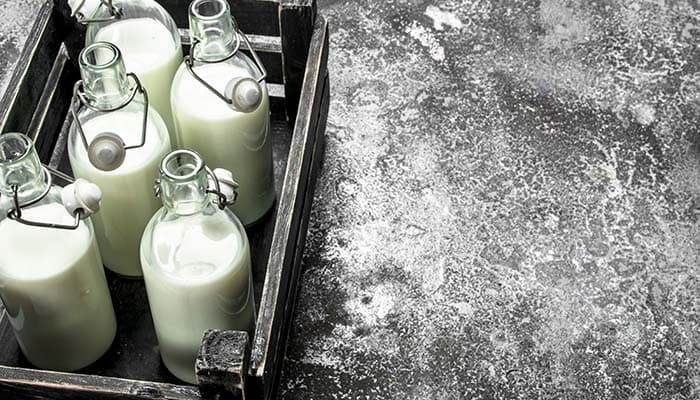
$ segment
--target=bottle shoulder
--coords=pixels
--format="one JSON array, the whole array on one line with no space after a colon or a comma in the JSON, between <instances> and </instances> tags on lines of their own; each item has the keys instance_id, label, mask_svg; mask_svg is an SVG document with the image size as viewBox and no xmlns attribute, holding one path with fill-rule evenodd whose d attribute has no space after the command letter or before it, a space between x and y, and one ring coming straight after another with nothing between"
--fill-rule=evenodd
<instances>
[{"instance_id":1,"label":"bottle shoulder","mask_svg":"<svg viewBox=\"0 0 700 400\"><path fill-rule=\"evenodd\" d=\"M127 1L116 1L115 5L122 11L123 17L105 22L88 24L86 32L86 46L99 41L105 41L115 44L121 50L128 72L135 72L142 78L148 78L157 79L157 77L141 76L152 74L162 74L163 69L175 69L182 59L182 49L179 31L172 17L157 2L150 0L131 0ZM107 8L103 6L99 9L97 17L102 18L108 18L110 14Z\"/></svg>"},{"instance_id":2,"label":"bottle shoulder","mask_svg":"<svg viewBox=\"0 0 700 400\"><path fill-rule=\"evenodd\" d=\"M155 0L113 0L113 6L119 9L121 14L121 18L102 22L88 24L87 29L88 34L86 40L91 41L97 32L109 26L123 22L136 19L146 19L158 22L169 31L173 33L173 39L180 43L179 35L177 27L171 15ZM95 11L94 18L107 18L111 15L110 11L106 6L102 5Z\"/></svg>"},{"instance_id":3,"label":"bottle shoulder","mask_svg":"<svg viewBox=\"0 0 700 400\"><path fill-rule=\"evenodd\" d=\"M7 218L7 212L14 206L5 201L0 201L0 210L3 214L0 218L0 252L3 256L0 261L0 275L6 278L25 280L44 279L58 274L79 262L95 262L90 256L94 250L94 233L89 219L81 220L77 229L69 230L29 226ZM72 225L75 218L69 214L61 203L60 196L60 188L54 185L46 197L33 205L22 209L22 217L26 220Z\"/></svg>"},{"instance_id":4,"label":"bottle shoulder","mask_svg":"<svg viewBox=\"0 0 700 400\"><path fill-rule=\"evenodd\" d=\"M170 135L163 119L155 108L149 105L146 123L146 135L144 141L142 136L143 130L143 114L145 110L145 103L137 98L122 109L107 113L94 111L85 107L77 115L88 145L101 133L108 132L118 135L127 147L140 145L143 139L143 146L126 150L126 154L124 162L118 170L123 171L127 169L138 168L155 163L159 163L163 156L171 150ZM73 120L69 129L68 144L69 156L72 163L79 162L89 164L87 150L76 121Z\"/></svg>"},{"instance_id":5,"label":"bottle shoulder","mask_svg":"<svg viewBox=\"0 0 700 400\"><path fill-rule=\"evenodd\" d=\"M247 236L241 222L228 210L222 211L212 205L203 212L190 215L177 215L162 207L150 221L144 233L141 245L141 255L144 268L173 280L195 280L208 281L250 264L250 250Z\"/></svg>"},{"instance_id":6,"label":"bottle shoulder","mask_svg":"<svg viewBox=\"0 0 700 400\"><path fill-rule=\"evenodd\" d=\"M261 85L263 97L258 110L248 114L237 111L232 108L198 80L188 69L183 61L178 69L173 80L171 94L171 102L173 109L188 115L204 115L217 119L225 119L243 116L257 118L268 115L269 110L269 95L264 80ZM221 94L225 93L227 85L234 79L245 77L257 77L258 73L254 64L245 54L240 53L228 60L218 63L206 63L196 62L193 67L194 72L209 85ZM195 102L190 100L195 98L199 100Z\"/></svg>"}]
</instances>

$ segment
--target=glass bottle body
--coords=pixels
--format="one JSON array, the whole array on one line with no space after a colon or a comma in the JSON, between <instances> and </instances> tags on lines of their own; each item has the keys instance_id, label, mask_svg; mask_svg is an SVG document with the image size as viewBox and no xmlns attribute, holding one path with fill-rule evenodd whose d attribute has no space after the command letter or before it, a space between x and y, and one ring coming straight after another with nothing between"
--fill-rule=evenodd
<instances>
[{"instance_id":1,"label":"glass bottle body","mask_svg":"<svg viewBox=\"0 0 700 400\"><path fill-rule=\"evenodd\" d=\"M139 251L140 239L149 220L160 207L159 201L153 195L153 182L158 176L158 164L171 149L170 140L164 122L156 110L149 106L146 123L146 131L143 146L126 150L123 163L114 170L105 171L94 166L88 157L88 152L74 119L69 132L68 145L69 158L74 175L97 184L102 191L101 211L93 216L97 239L105 266L120 275L130 277L142 277ZM143 97L137 94L130 102L116 111L102 112L85 107L77 114L87 143L92 143L97 135L107 132L117 135L127 146L141 144L145 106ZM101 100L106 108L114 108L127 99L131 89L122 66L115 64L116 71L110 71L108 66L96 67L89 65L87 58L81 54L80 65L85 84L86 97L95 103ZM91 87L91 82L97 83Z\"/></svg>"},{"instance_id":2,"label":"glass bottle body","mask_svg":"<svg viewBox=\"0 0 700 400\"><path fill-rule=\"evenodd\" d=\"M139 77L149 93L151 104L163 118L171 138L171 143L175 144L175 131L170 103L170 91L173 78L183 58L181 42L177 27L172 18L158 3L152 0L114 0L113 5L121 11L121 18L108 21L87 24L86 45L103 41L113 43L121 50L127 71L135 73ZM96 10L85 7L86 16L92 11L93 18L109 18L110 10L104 5L100 5Z\"/></svg>"},{"instance_id":3,"label":"glass bottle body","mask_svg":"<svg viewBox=\"0 0 700 400\"><path fill-rule=\"evenodd\" d=\"M240 186L238 199L232 210L245 226L251 225L263 217L271 208L275 199L270 123L269 99L265 82L261 82L262 100L252 112L242 112L233 108L195 78L184 63L178 69L173 82L171 100L178 140L182 147L198 151L212 168L222 168L232 171ZM195 37L201 32L219 31L219 35L199 38L200 42L195 53L192 68L197 75L219 93L225 93L228 84L234 79L242 77L257 78L260 74L254 62L240 50L228 58L235 49L236 34L227 9L216 14L220 20L193 15L197 2L193 2L190 11L191 29Z\"/></svg>"},{"instance_id":4,"label":"glass bottle body","mask_svg":"<svg viewBox=\"0 0 700 400\"><path fill-rule=\"evenodd\" d=\"M161 184L164 207L156 213L146 229L141 244L141 255L145 282L162 358L167 368L178 378L195 384L194 364L204 332L208 329L243 330L252 333L255 320L255 311L249 243L244 228L240 222L230 210L221 210L212 204L210 197L206 192L207 180L205 171L201 168L197 173L193 167L186 173L195 175L173 180L161 171ZM166 168L167 157L161 169Z\"/></svg>"},{"instance_id":5,"label":"glass bottle body","mask_svg":"<svg viewBox=\"0 0 700 400\"><path fill-rule=\"evenodd\" d=\"M116 320L102 264L90 220L82 220L76 230L67 230L28 226L7 217L8 211L14 207L8 176L24 169L24 188L20 188L20 201L29 201L45 190L46 184L35 152L32 147L24 156L14 159L3 150L11 140L17 143L23 140L31 147L29 139L18 139L11 134L0 136L0 183L3 194L0 204L0 293L21 350L32 364L40 368L65 371L80 369L94 362L108 350L116 334ZM44 198L32 205L21 209L24 219L72 225L73 220L61 203L60 188L52 187Z\"/></svg>"}]
</instances>

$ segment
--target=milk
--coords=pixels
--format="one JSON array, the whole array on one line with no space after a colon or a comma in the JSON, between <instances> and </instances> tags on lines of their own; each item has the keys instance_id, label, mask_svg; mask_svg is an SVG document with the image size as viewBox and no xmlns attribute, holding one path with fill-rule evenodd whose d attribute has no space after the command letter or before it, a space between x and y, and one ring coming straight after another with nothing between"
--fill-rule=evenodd
<instances>
[{"instance_id":1,"label":"milk","mask_svg":"<svg viewBox=\"0 0 700 400\"><path fill-rule=\"evenodd\" d=\"M151 242L145 236L142 245L142 263L147 292L162 358L168 369L180 379L195 384L194 365L204 331L210 328L251 331L254 325L255 315L249 247L242 226L239 231L231 229L231 222L225 214L218 211L210 215L197 214L190 216L182 216L174 221L162 220L154 226ZM152 221L160 219L157 214Z\"/></svg>"},{"instance_id":2,"label":"milk","mask_svg":"<svg viewBox=\"0 0 700 400\"><path fill-rule=\"evenodd\" d=\"M135 73L144 85L149 95L150 104L158 111L164 120L171 137L171 143L175 143L173 119L170 102L170 92L172 80L183 58L181 47L176 44L171 33L163 24L156 20L148 18L133 18L112 23L100 29L95 36L93 42L102 41L113 43L121 50L127 72Z\"/></svg>"},{"instance_id":3,"label":"milk","mask_svg":"<svg viewBox=\"0 0 700 400\"><path fill-rule=\"evenodd\" d=\"M154 182L159 174L159 163L171 148L162 119L154 112L149 112L145 146L127 150L123 164L114 171L103 171L96 168L90 163L85 147L81 142L74 145L73 140L80 140L76 132L71 132L71 142L68 147L71 165L75 176L86 179L98 185L102 191L103 196L100 212L93 216L96 235L104 263L111 270L121 275L133 277L142 276L139 252L139 245L144 229L152 216L161 206L153 191ZM133 103L118 112L99 114L93 118L80 119L89 144L98 133L106 131L118 134L124 141L127 146L139 144L141 140L143 111L143 105Z\"/></svg>"},{"instance_id":4,"label":"milk","mask_svg":"<svg viewBox=\"0 0 700 400\"><path fill-rule=\"evenodd\" d=\"M27 226L6 218L0 224L0 292L23 353L32 364L40 368L67 371L83 368L96 360L108 350L115 336L116 321L98 250L89 228L83 221L77 230L65 230ZM74 220L59 203L51 203L21 210L25 219L47 222L55 222L72 225Z\"/></svg>"},{"instance_id":5,"label":"milk","mask_svg":"<svg viewBox=\"0 0 700 400\"><path fill-rule=\"evenodd\" d=\"M182 147L197 151L211 168L223 168L231 170L240 185L238 199L232 210L245 226L260 219L271 207L275 199L272 163L272 153L269 122L269 101L265 84L262 85L264 93L262 102L258 109L248 114L234 110L193 77L183 64L175 75L171 96L172 106L179 143ZM232 78L239 76L251 76L249 71L240 61L235 65L225 62L199 65L194 68L197 74L221 93Z\"/></svg>"}]
</instances>

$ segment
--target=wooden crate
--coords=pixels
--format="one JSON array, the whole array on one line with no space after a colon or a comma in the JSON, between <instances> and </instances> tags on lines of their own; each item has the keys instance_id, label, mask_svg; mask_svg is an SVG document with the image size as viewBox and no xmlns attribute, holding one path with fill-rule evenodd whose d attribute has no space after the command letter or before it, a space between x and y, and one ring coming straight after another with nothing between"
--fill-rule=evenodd
<instances>
[{"instance_id":1,"label":"wooden crate","mask_svg":"<svg viewBox=\"0 0 700 400\"><path fill-rule=\"evenodd\" d=\"M200 380L199 386L184 385L167 371L160 360L143 281L124 279L107 274L119 324L117 338L107 354L91 366L75 373L60 373L33 368L21 354L8 319L3 310L0 320L0 399L185 399L228 398L269 399L275 397L293 310L314 187L323 156L324 136L329 98L328 57L328 27L325 19L317 14L315 0L229 0L234 15L268 70L268 88L271 96L274 167L278 197L276 207L264 222L248 230L254 267L254 283L258 315L255 333L251 339L239 332L215 332L203 341L201 352L207 355L197 363L211 378ZM41 8L4 97L0 101L0 132L24 131L33 138L43 162L70 174L65 147L70 118L67 113L73 84L79 77L76 58L84 43L84 29L71 18L64 0L53 0ZM187 28L187 0L160 0L181 28ZM189 43L188 30L180 29L184 47Z\"/></svg>"}]
</instances>

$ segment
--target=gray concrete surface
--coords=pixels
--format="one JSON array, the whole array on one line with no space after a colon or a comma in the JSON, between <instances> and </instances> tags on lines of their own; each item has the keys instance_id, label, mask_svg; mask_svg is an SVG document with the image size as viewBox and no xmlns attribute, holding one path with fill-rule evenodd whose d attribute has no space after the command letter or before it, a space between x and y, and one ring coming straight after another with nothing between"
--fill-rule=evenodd
<instances>
[{"instance_id":1,"label":"gray concrete surface","mask_svg":"<svg viewBox=\"0 0 700 400\"><path fill-rule=\"evenodd\" d=\"M320 9L331 21L332 98L325 165L318 186L311 220L299 300L281 388L285 399L700 399L700 225L700 54L698 50L700 7L696 0L501 1L497 0L320 0ZM2 83L21 45L31 12L18 1L0 0Z\"/></svg>"},{"instance_id":2,"label":"gray concrete surface","mask_svg":"<svg viewBox=\"0 0 700 400\"><path fill-rule=\"evenodd\" d=\"M299 301L283 381L284 399L700 399L700 225L700 119L700 59L697 46L700 12L697 1L634 1L360 0L319 2L332 25L330 69L333 83L326 162L315 200Z\"/></svg>"}]
</instances>

